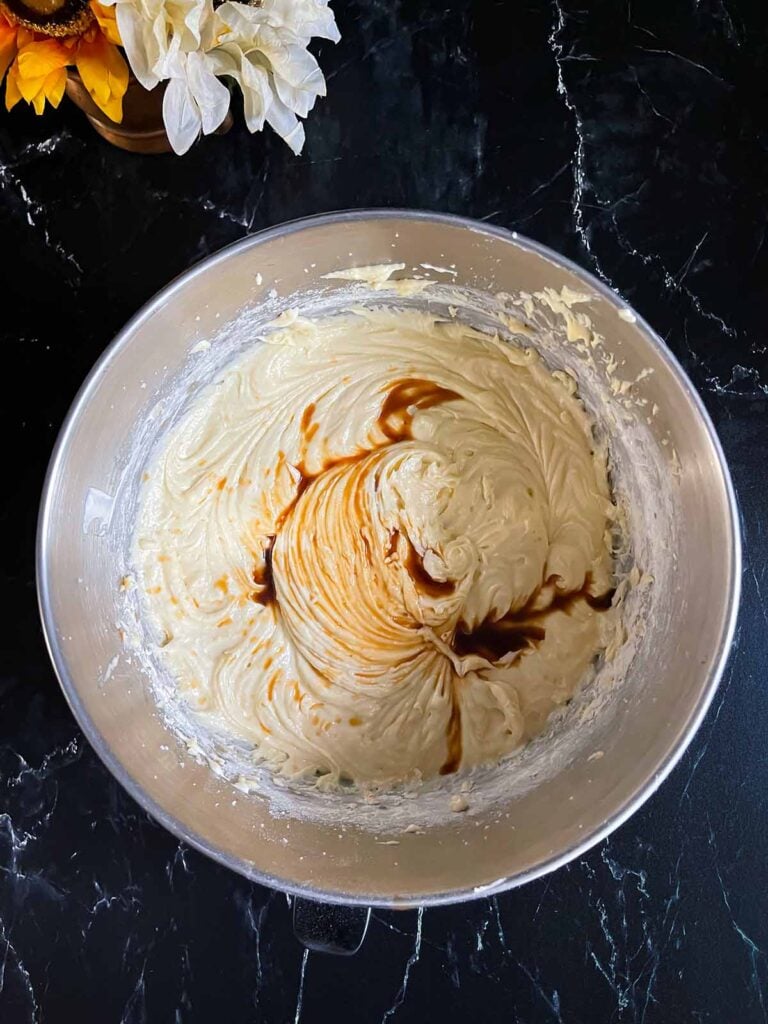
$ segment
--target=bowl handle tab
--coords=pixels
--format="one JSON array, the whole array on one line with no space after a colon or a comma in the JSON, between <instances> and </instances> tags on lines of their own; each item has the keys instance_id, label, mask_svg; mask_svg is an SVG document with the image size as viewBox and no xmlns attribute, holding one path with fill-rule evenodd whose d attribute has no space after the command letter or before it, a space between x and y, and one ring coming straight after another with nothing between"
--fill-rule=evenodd
<instances>
[{"instance_id":1,"label":"bowl handle tab","mask_svg":"<svg viewBox=\"0 0 768 1024\"><path fill-rule=\"evenodd\" d=\"M365 938L371 912L369 907L349 906L326 904L296 896L293 907L293 928L297 939L309 950L339 955L352 955L358 952Z\"/></svg>"}]
</instances>

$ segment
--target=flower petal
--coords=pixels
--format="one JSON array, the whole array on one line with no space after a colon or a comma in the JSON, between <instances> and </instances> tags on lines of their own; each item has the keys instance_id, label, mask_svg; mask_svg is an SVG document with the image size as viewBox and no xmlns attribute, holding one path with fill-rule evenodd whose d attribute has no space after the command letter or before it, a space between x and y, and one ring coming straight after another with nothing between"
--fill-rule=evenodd
<instances>
[{"instance_id":1,"label":"flower petal","mask_svg":"<svg viewBox=\"0 0 768 1024\"><path fill-rule=\"evenodd\" d=\"M254 39L260 28L265 22L265 16L261 6L255 6L226 0L216 10L216 19L242 40Z\"/></svg>"},{"instance_id":2,"label":"flower petal","mask_svg":"<svg viewBox=\"0 0 768 1024\"><path fill-rule=\"evenodd\" d=\"M51 38L33 39L25 42L19 51L12 67L13 79L10 91L6 87L6 104L12 106L17 102L19 95L32 105L37 114L42 114L48 98L55 107L60 102L66 80L66 67L71 61L71 51L64 43Z\"/></svg>"},{"instance_id":3,"label":"flower petal","mask_svg":"<svg viewBox=\"0 0 768 1024\"><path fill-rule=\"evenodd\" d=\"M70 62L71 56L69 49L62 43L52 38L45 38L38 41L32 41L20 49L17 58L18 67L21 78L30 80L37 79L44 79L50 72L66 66Z\"/></svg>"},{"instance_id":4,"label":"flower petal","mask_svg":"<svg viewBox=\"0 0 768 1024\"><path fill-rule=\"evenodd\" d=\"M15 28L8 23L0 15L0 81L1 81L16 55L17 49L17 32Z\"/></svg>"},{"instance_id":5,"label":"flower petal","mask_svg":"<svg viewBox=\"0 0 768 1024\"><path fill-rule=\"evenodd\" d=\"M81 37L75 57L75 64L86 88L97 106L112 120L118 123L122 121L122 99L127 89L129 75L127 66L118 49L101 34L97 34L92 41Z\"/></svg>"},{"instance_id":6,"label":"flower petal","mask_svg":"<svg viewBox=\"0 0 768 1024\"><path fill-rule=\"evenodd\" d=\"M244 108L244 116L248 129L252 133L263 129L267 112L273 100L269 77L265 69L252 63L247 56L243 55L241 66L241 87L243 92Z\"/></svg>"},{"instance_id":7,"label":"flower petal","mask_svg":"<svg viewBox=\"0 0 768 1024\"><path fill-rule=\"evenodd\" d=\"M14 61L9 70L6 79L5 104L9 112L22 98L18 85L18 68Z\"/></svg>"},{"instance_id":8,"label":"flower petal","mask_svg":"<svg viewBox=\"0 0 768 1024\"><path fill-rule=\"evenodd\" d=\"M188 85L184 77L175 77L170 80L166 90L163 102L163 116L166 129L171 146L178 155L185 154L196 140L200 132L202 119Z\"/></svg>"},{"instance_id":9,"label":"flower petal","mask_svg":"<svg viewBox=\"0 0 768 1024\"><path fill-rule=\"evenodd\" d=\"M279 31L281 39L305 47L312 37L322 37L336 42L341 38L332 12L324 0L264 0L258 6L227 0L216 11L217 16L235 32L243 36L252 35L261 27L270 27Z\"/></svg>"},{"instance_id":10,"label":"flower petal","mask_svg":"<svg viewBox=\"0 0 768 1024\"><path fill-rule=\"evenodd\" d=\"M262 8L270 24L277 28L285 28L308 42L313 37L321 37L337 43L341 38L334 16L326 0L263 0Z\"/></svg>"},{"instance_id":11,"label":"flower petal","mask_svg":"<svg viewBox=\"0 0 768 1024\"><path fill-rule=\"evenodd\" d=\"M128 3L118 3L116 17L118 29L127 58L133 73L144 88L150 90L156 86L160 80L152 67L157 56L156 49L147 45L146 22L141 13Z\"/></svg>"},{"instance_id":12,"label":"flower petal","mask_svg":"<svg viewBox=\"0 0 768 1024\"><path fill-rule=\"evenodd\" d=\"M290 85L278 76L272 76L277 95L283 104L300 117L306 117L314 106L317 98L316 94L305 92Z\"/></svg>"},{"instance_id":13,"label":"flower petal","mask_svg":"<svg viewBox=\"0 0 768 1024\"><path fill-rule=\"evenodd\" d=\"M239 81L242 53L238 47L232 44L217 46L207 54L211 68L216 76L230 76Z\"/></svg>"},{"instance_id":14,"label":"flower petal","mask_svg":"<svg viewBox=\"0 0 768 1024\"><path fill-rule=\"evenodd\" d=\"M191 40L185 41L184 49L188 52L192 52L200 47L201 40L204 26L209 14L208 4L204 3L193 2L187 4L187 10L183 17L183 24L191 35Z\"/></svg>"},{"instance_id":15,"label":"flower petal","mask_svg":"<svg viewBox=\"0 0 768 1024\"><path fill-rule=\"evenodd\" d=\"M66 68L61 68L52 72L47 76L44 84L43 91L45 98L54 108L58 107L64 94L67 78L67 73Z\"/></svg>"},{"instance_id":16,"label":"flower petal","mask_svg":"<svg viewBox=\"0 0 768 1024\"><path fill-rule=\"evenodd\" d=\"M297 156L304 146L305 134L303 126L292 112L275 96L272 101L266 115L266 121L273 129L288 145Z\"/></svg>"},{"instance_id":17,"label":"flower petal","mask_svg":"<svg viewBox=\"0 0 768 1024\"><path fill-rule=\"evenodd\" d=\"M291 44L268 50L268 54L274 75L280 77L288 84L299 90L310 92L315 95L325 95L325 81L317 62L309 51L301 47Z\"/></svg>"},{"instance_id":18,"label":"flower petal","mask_svg":"<svg viewBox=\"0 0 768 1024\"><path fill-rule=\"evenodd\" d=\"M198 52L188 54L186 62L186 79L192 95L199 109L203 134L210 134L220 126L229 110L230 94L226 86L217 79L205 55Z\"/></svg>"},{"instance_id":19,"label":"flower petal","mask_svg":"<svg viewBox=\"0 0 768 1024\"><path fill-rule=\"evenodd\" d=\"M105 6L97 0L90 0L90 7L95 17L99 27L108 40L116 45L121 45L122 41L118 29L116 18L116 9L112 6Z\"/></svg>"}]
</instances>

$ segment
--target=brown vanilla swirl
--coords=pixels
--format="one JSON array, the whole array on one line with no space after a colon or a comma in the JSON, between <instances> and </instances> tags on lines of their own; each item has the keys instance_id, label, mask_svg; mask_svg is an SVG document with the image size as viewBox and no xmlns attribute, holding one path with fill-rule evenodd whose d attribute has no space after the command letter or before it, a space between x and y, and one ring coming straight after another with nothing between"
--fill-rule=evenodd
<instances>
[{"instance_id":1,"label":"brown vanilla swirl","mask_svg":"<svg viewBox=\"0 0 768 1024\"><path fill-rule=\"evenodd\" d=\"M596 451L588 415L565 377L552 374L533 351L420 312L373 308L315 322L296 319L232 364L192 405L150 465L136 541L147 607L163 644L162 656L186 699L215 726L254 743L254 756L284 774L314 777L324 786L346 782L373 785L430 777L497 760L541 730L552 710L569 700L606 644L612 616L611 528L616 514L608 486L605 456Z\"/></svg>"}]
</instances>

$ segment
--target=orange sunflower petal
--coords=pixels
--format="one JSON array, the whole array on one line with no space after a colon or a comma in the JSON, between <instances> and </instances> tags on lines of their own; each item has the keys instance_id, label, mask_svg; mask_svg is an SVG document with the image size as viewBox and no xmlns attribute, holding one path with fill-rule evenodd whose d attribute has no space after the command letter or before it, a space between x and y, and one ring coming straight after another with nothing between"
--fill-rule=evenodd
<instances>
[{"instance_id":1,"label":"orange sunflower petal","mask_svg":"<svg viewBox=\"0 0 768 1024\"><path fill-rule=\"evenodd\" d=\"M46 99L54 108L58 107L64 94L67 78L67 73L66 68L60 68L50 73L46 78L43 89L44 94Z\"/></svg>"},{"instance_id":2,"label":"orange sunflower petal","mask_svg":"<svg viewBox=\"0 0 768 1024\"><path fill-rule=\"evenodd\" d=\"M7 22L0 15L0 80L1 82L16 54L17 48L17 43L16 41L17 33L16 29Z\"/></svg>"},{"instance_id":3,"label":"orange sunflower petal","mask_svg":"<svg viewBox=\"0 0 768 1024\"><path fill-rule=\"evenodd\" d=\"M18 85L18 68L15 61L10 67L6 78L5 101L6 108L9 112L22 98Z\"/></svg>"},{"instance_id":4,"label":"orange sunflower petal","mask_svg":"<svg viewBox=\"0 0 768 1024\"><path fill-rule=\"evenodd\" d=\"M18 53L17 61L21 78L29 80L43 79L53 71L66 66L70 62L71 56L67 47L58 40L51 38L46 38L36 41L32 41L21 47Z\"/></svg>"},{"instance_id":5,"label":"orange sunflower petal","mask_svg":"<svg viewBox=\"0 0 768 1024\"><path fill-rule=\"evenodd\" d=\"M122 41L117 27L116 16L117 5L107 7L98 2L98 0L90 0L90 6L93 13L101 30L109 41L114 44L121 45Z\"/></svg>"},{"instance_id":6,"label":"orange sunflower petal","mask_svg":"<svg viewBox=\"0 0 768 1024\"><path fill-rule=\"evenodd\" d=\"M19 69L18 71L17 84L21 95L24 100L29 103L34 104L38 96L42 96L44 101L45 97L44 88L47 75L31 78L24 75L17 61L15 66Z\"/></svg>"},{"instance_id":7,"label":"orange sunflower petal","mask_svg":"<svg viewBox=\"0 0 768 1024\"><path fill-rule=\"evenodd\" d=\"M66 78L65 68L71 61L70 52L66 45L54 39L47 38L26 43L19 51L9 74L9 81L13 72L13 82L11 88L11 100L9 100L7 87L6 104L18 102L13 89L16 89L22 98L32 105L37 114L42 114L47 98L56 106L60 102Z\"/></svg>"},{"instance_id":8,"label":"orange sunflower petal","mask_svg":"<svg viewBox=\"0 0 768 1024\"><path fill-rule=\"evenodd\" d=\"M38 117L44 113L45 103L46 98L44 93L41 88L33 97L30 102Z\"/></svg>"},{"instance_id":9,"label":"orange sunflower petal","mask_svg":"<svg viewBox=\"0 0 768 1024\"><path fill-rule=\"evenodd\" d=\"M17 70L16 81L17 86L22 98L28 103L32 103L41 92L45 81L45 76L33 78L27 78L21 71L17 60L13 67Z\"/></svg>"},{"instance_id":10,"label":"orange sunflower petal","mask_svg":"<svg viewBox=\"0 0 768 1024\"><path fill-rule=\"evenodd\" d=\"M122 99L127 89L129 74L127 64L117 48L102 35L98 35L92 40L81 39L75 58L76 65L84 84L96 104L109 118L117 123L122 122Z\"/></svg>"}]
</instances>

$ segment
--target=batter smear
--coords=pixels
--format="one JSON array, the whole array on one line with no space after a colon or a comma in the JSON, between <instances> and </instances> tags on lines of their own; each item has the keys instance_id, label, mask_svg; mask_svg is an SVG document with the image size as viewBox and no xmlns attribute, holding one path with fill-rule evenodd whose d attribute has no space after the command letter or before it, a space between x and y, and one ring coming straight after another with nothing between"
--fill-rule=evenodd
<instances>
[{"instance_id":1,"label":"batter smear","mask_svg":"<svg viewBox=\"0 0 768 1024\"><path fill-rule=\"evenodd\" d=\"M612 525L615 518L604 455L595 451L591 423L568 379L551 373L534 353L460 324L413 311L372 309L314 322L297 320L237 361L195 403L161 449L151 469L137 533L137 552L149 612L162 638L163 656L186 698L216 726L255 743L255 754L285 774L314 776L325 784L381 785L454 772L464 767L497 760L541 730L552 710L569 699L606 645L612 626Z\"/></svg>"}]
</instances>

